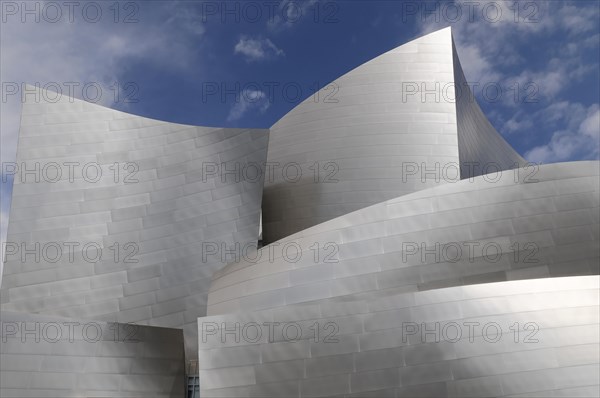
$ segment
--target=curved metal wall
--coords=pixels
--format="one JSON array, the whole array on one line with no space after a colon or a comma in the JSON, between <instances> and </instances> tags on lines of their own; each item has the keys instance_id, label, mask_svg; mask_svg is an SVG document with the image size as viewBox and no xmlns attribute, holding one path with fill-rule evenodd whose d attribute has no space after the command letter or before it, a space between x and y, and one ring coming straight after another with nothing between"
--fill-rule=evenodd
<instances>
[{"instance_id":1,"label":"curved metal wall","mask_svg":"<svg viewBox=\"0 0 600 398\"><path fill-rule=\"evenodd\" d=\"M352 196L331 196L329 185L306 184L272 187L268 181L264 199L276 202L278 212L268 214L270 203L264 203L265 234L275 233L278 240L215 273L208 300L208 317L199 318L201 387L203 396L374 396L406 397L423 396L595 396L599 394L598 276L585 276L599 273L600 173L598 162L578 162L540 166L529 165L507 144L486 119L468 88L451 40L445 46L452 47L454 84L461 85L463 91L457 94L452 137L456 139L459 161L427 159L418 165L428 172L414 192L350 212ZM315 158L307 149L320 139L300 141L301 128L297 129L298 145L284 151L292 162ZM460 163L460 181L449 179L441 166ZM311 210L300 215L286 208L305 204ZM330 211L329 219L314 217L322 206ZM379 143L366 131L362 137L375 147ZM356 182L355 189L366 189L369 179ZM346 164L360 169L361 163L352 158ZM298 120L309 121L310 112L295 116ZM324 143L333 130L322 129ZM315 151L319 154L329 151L326 144ZM424 116L415 111L414 118Z\"/></svg>"},{"instance_id":2,"label":"curved metal wall","mask_svg":"<svg viewBox=\"0 0 600 398\"><path fill-rule=\"evenodd\" d=\"M310 228L262 248L255 254L249 254L240 262L231 264L215 273L208 300L208 314L212 315L286 306L295 303L378 290L395 289L411 291L484 282L557 276L597 274L599 261L599 162L590 161L545 165L538 168L523 168L461 181L421 191L368 207Z\"/></svg>"},{"instance_id":3,"label":"curved metal wall","mask_svg":"<svg viewBox=\"0 0 600 398\"><path fill-rule=\"evenodd\" d=\"M185 384L183 338L181 330L135 325L108 323L1 311L2 339L0 343L0 370L1 374L0 393L3 397L39 398L46 397L154 397L158 398L183 397Z\"/></svg>"},{"instance_id":4,"label":"curved metal wall","mask_svg":"<svg viewBox=\"0 0 600 398\"><path fill-rule=\"evenodd\" d=\"M37 97L29 95L23 107L17 159L19 170L38 170L37 182L35 172L15 177L7 241L18 246L15 254L7 254L2 281L2 308L6 310L172 327L184 327L189 355L196 356L196 318L205 314L207 294L213 272L232 259L220 257L226 247L257 244L263 175L255 179L242 169L251 162L260 164L265 162L268 137L268 130L224 129L173 124L124 113L63 96L54 104L44 99L56 97L42 90ZM27 250L37 252L38 256L25 254ZM202 255L213 251L217 247L216 255ZM70 170L65 162L75 162ZM62 175L57 179L57 164ZM237 167L239 172L225 174Z\"/></svg>"},{"instance_id":5,"label":"curved metal wall","mask_svg":"<svg viewBox=\"0 0 600 398\"><path fill-rule=\"evenodd\" d=\"M195 359L198 340L202 396L443 396L598 395L598 276L580 276L599 273L599 162L580 162L510 169L525 162L496 132L471 96L452 91L466 82L448 28L417 39L363 64L301 104L273 126L267 155L268 131L187 126L146 119L65 97L56 102L39 99L54 97L43 91L23 105L16 173L1 294L2 311L21 311L30 315L8 313L9 321L53 322L47 315L182 328L187 359ZM180 332L143 327L152 342L123 359L104 357L104 340L97 350L3 343L2 373L15 378L1 388L11 393L68 395L155 396L181 394L167 388L181 372ZM484 330L431 342L427 336L475 321L511 338L492 343ZM263 213L265 242L274 242L257 251L263 178L267 176ZM253 175L245 166L261 165L267 158L275 173ZM124 367L120 377L93 367L102 365ZM537 346L519 339L537 326ZM472 173L458 168L474 161L481 167ZM490 163L503 172L480 175ZM167 353L160 351L161 338L168 339ZM65 371L65 382L55 375Z\"/></svg>"},{"instance_id":6,"label":"curved metal wall","mask_svg":"<svg viewBox=\"0 0 600 398\"><path fill-rule=\"evenodd\" d=\"M371 294L364 298L331 299L289 306L282 310L268 310L251 313L216 316L199 319L201 396L206 397L245 397L249 396L298 397L332 396L381 397L462 397L549 396L558 397L597 396L600 391L598 275L470 285L412 293Z\"/></svg>"},{"instance_id":7,"label":"curved metal wall","mask_svg":"<svg viewBox=\"0 0 600 398\"><path fill-rule=\"evenodd\" d=\"M480 108L465 78L454 43L452 42L455 85L459 88L455 89L459 154L461 165L461 179L469 178L501 170L507 170L525 166L527 162L507 143L491 124ZM495 82L480 82L481 87Z\"/></svg>"},{"instance_id":8,"label":"curved metal wall","mask_svg":"<svg viewBox=\"0 0 600 398\"><path fill-rule=\"evenodd\" d=\"M467 84L454 47L450 27L419 38L374 58L337 79L297 106L271 127L268 157L274 168L273 178L266 180L263 207L263 237L267 244L304 229L364 207L439 184L524 165L525 161L500 136L481 111Z\"/></svg>"},{"instance_id":9,"label":"curved metal wall","mask_svg":"<svg viewBox=\"0 0 600 398\"><path fill-rule=\"evenodd\" d=\"M268 161L278 165L274 167L274 178L265 181L263 209L263 240L269 243L309 227L364 207L436 184L435 178L427 176L422 179L420 173L403 176L401 172L403 163L412 165L458 163L459 154L457 138L455 104L448 99L454 98L451 36L450 29L443 29L396 48L371 60L342 76L296 107L271 127ZM421 91L426 88L438 94L422 97ZM442 95L440 87L446 87L449 95ZM296 182L299 168L302 178ZM319 171L319 178L315 178L315 169Z\"/></svg>"}]
</instances>

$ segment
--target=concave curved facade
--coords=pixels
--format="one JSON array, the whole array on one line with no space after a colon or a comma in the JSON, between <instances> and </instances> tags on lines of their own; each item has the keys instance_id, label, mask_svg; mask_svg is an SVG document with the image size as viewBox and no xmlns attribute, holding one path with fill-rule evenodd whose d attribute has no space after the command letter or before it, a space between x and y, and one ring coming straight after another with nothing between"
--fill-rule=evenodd
<instances>
[{"instance_id":1,"label":"concave curved facade","mask_svg":"<svg viewBox=\"0 0 600 398\"><path fill-rule=\"evenodd\" d=\"M23 107L17 163L28 170L52 163L96 164L104 177L90 184L90 175L38 182L16 177L8 233L9 244L2 282L2 317L11 322L65 322L62 316L96 323L111 331L112 322L140 324L147 336L167 336L169 349L160 351L161 339L149 338L153 360L140 348L126 359L104 358L103 349L55 349L18 340L2 341L2 378L11 377L9 387L2 385L2 395L47 396L183 396L183 369L199 376L202 397L423 396L599 396L599 162L578 162L531 166L502 139L481 111L468 87L448 27L392 50L352 70L292 110L268 130L223 129L180 125L130 115L65 97L60 102L28 101ZM72 244L59 261L39 260L16 249L59 242ZM246 166L264 163L276 164L272 180L241 172ZM52 384L51 376L61 373L73 383ZM263 247L257 250L261 206ZM187 367L197 358L198 372ZM113 368L127 367L118 378ZM294 176L283 171L291 163Z\"/></svg>"},{"instance_id":2,"label":"concave curved facade","mask_svg":"<svg viewBox=\"0 0 600 398\"><path fill-rule=\"evenodd\" d=\"M196 319L205 314L207 294L213 272L231 261L220 254L237 244L257 245L263 175L249 182L244 173L224 174L242 164L263 162L266 155L268 130L229 129L181 125L135 116L64 96L54 103L45 99L57 97L53 93L40 91L36 96L28 95L23 106L8 236L9 245L2 280L2 310L185 329L188 356L196 356ZM27 249L39 255L27 255Z\"/></svg>"}]
</instances>

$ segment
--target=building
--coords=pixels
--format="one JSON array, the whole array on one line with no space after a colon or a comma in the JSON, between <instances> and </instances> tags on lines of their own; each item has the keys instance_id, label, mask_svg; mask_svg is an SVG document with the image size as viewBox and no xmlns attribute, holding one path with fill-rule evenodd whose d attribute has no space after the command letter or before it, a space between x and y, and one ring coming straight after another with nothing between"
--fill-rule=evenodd
<instances>
[{"instance_id":1,"label":"building","mask_svg":"<svg viewBox=\"0 0 600 398\"><path fill-rule=\"evenodd\" d=\"M530 394L561 396L599 395L598 356L599 162L578 162L537 166L527 164L492 127L470 93L448 28L411 41L360 66L336 80L292 110L268 130L225 129L179 125L134 116L65 97L52 104L43 91L23 105L15 181L2 286L2 360L3 396L184 396L184 373L200 384L201 396L507 396ZM82 338L59 345L32 343L27 332L38 333L46 344L51 330L62 330L73 322L82 328ZM141 341L120 341L121 331L139 332ZM265 161L274 166L272 178L266 178ZM102 345L87 334L100 330ZM336 101L323 101L333 86ZM262 240L259 222L262 202Z\"/></svg>"}]
</instances>

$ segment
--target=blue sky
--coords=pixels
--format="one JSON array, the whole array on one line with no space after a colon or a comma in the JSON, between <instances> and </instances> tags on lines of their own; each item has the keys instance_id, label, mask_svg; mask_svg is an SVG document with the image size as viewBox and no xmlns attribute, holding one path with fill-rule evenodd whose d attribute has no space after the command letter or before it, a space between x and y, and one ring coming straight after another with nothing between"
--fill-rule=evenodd
<instances>
[{"instance_id":1,"label":"blue sky","mask_svg":"<svg viewBox=\"0 0 600 398\"><path fill-rule=\"evenodd\" d=\"M494 101L480 89L473 89L485 113L510 144L529 160L544 163L598 158L600 85L600 14L598 1L532 1L516 3L494 1L456 2L386 1L274 1L204 1L82 2L71 11L59 1L60 10L44 2L27 2L34 14L25 14L21 2L2 2L0 77L3 85L29 83L58 84L66 90L68 82L99 84L103 89L98 103L135 114L187 124L239 127L269 127L303 99L347 71L384 52L428 32L452 25L458 52L468 81L502 88L502 96ZM14 162L21 98L16 94L1 102L1 162ZM4 240L10 199L11 179L1 185L2 223L0 237ZM119 83L121 96L115 103L113 82ZM75 88L76 97L86 97L80 88ZM127 95L137 102L125 102ZM235 92L242 93L237 102Z\"/></svg>"}]
</instances>

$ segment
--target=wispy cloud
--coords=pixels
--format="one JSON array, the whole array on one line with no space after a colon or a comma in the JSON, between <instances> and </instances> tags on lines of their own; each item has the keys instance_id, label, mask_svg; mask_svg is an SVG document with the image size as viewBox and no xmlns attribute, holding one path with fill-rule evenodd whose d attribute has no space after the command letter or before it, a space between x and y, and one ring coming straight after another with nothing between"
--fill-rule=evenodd
<instances>
[{"instance_id":1,"label":"wispy cloud","mask_svg":"<svg viewBox=\"0 0 600 398\"><path fill-rule=\"evenodd\" d=\"M519 131L524 131L533 127L533 123L529 115L526 115L523 111L519 111L503 124L502 133L506 134L510 134Z\"/></svg>"},{"instance_id":2,"label":"wispy cloud","mask_svg":"<svg viewBox=\"0 0 600 398\"><path fill-rule=\"evenodd\" d=\"M52 81L61 85L66 82L75 82L82 86L86 83L92 82L100 84L105 94L100 99L99 103L110 107L115 103L110 87L130 67L130 63L136 61L168 70L201 67L190 51L203 39L204 27L197 23L201 19L193 16L194 8L180 4L176 7L170 3L148 6L141 4L134 14L126 13L120 16L121 20L132 15L133 23L115 23L107 2L101 18L97 24L84 20L79 13L71 24L66 17L55 23L41 21L36 23L31 17L23 24L19 15L11 16L2 25L2 82L28 83L32 84L38 82L43 85ZM6 160L14 158L16 135L19 123L20 95L9 96L7 103L3 103L2 124L2 159ZM81 90L75 90L75 95L81 98ZM165 21L164 13L172 16Z\"/></svg>"},{"instance_id":3,"label":"wispy cloud","mask_svg":"<svg viewBox=\"0 0 600 398\"><path fill-rule=\"evenodd\" d=\"M450 3L462 10L462 16L453 22L439 18L435 22L435 13L419 16L420 33L427 33L449 25L453 26L453 35L466 77L469 82L477 82L480 87L488 83L498 84L505 89L505 94L495 107L499 111L493 119L499 122L496 127L504 134L533 133L532 127L547 128L549 141L540 146L540 138L526 140L533 147L527 152L528 160L556 161L598 157L597 144L589 141L590 137L579 126L587 116L586 108L594 109L598 106L589 103L584 106L573 100L567 101L570 87L591 77L598 69L598 58L588 54L597 54L600 38L598 31L599 7L593 2L583 2L575 6L571 3L550 1L518 2L484 0L475 3L463 0ZM540 109L552 109L552 104L568 104L567 112L582 108L568 121L563 119L555 126L545 122ZM526 52L535 51L548 60L538 63L525 63L529 56ZM446 3L435 3L443 8ZM522 111L527 101L527 112ZM518 99L514 100L517 89ZM507 117L503 113L513 114ZM470 15L467 10L474 10Z\"/></svg>"},{"instance_id":4,"label":"wispy cloud","mask_svg":"<svg viewBox=\"0 0 600 398\"><path fill-rule=\"evenodd\" d=\"M303 0L299 1L295 0L284 0L279 2L273 17L269 20L267 25L268 29L275 33L276 33L295 27L304 20L314 20L318 14L318 11L314 11L314 7L318 0ZM329 6L335 6L335 4L329 4Z\"/></svg>"},{"instance_id":5,"label":"wispy cloud","mask_svg":"<svg viewBox=\"0 0 600 398\"><path fill-rule=\"evenodd\" d=\"M234 48L234 54L240 54L244 56L246 60L251 62L271 59L285 55L284 51L280 49L268 38L250 38L246 36L242 36Z\"/></svg>"},{"instance_id":6,"label":"wispy cloud","mask_svg":"<svg viewBox=\"0 0 600 398\"><path fill-rule=\"evenodd\" d=\"M559 102L543 110L539 116L544 117L551 123L557 123L564 122L567 128L555 131L552 135L549 143L535 147L524 154L527 160L538 163L549 163L569 160L574 158L581 159L597 159L599 155L600 143L600 107L597 103L586 108L578 103Z\"/></svg>"},{"instance_id":7,"label":"wispy cloud","mask_svg":"<svg viewBox=\"0 0 600 398\"><path fill-rule=\"evenodd\" d=\"M122 82L122 77L133 62L140 62L160 69L181 71L198 70L202 65L190 50L198 47L204 38L204 26L197 22L201 20L195 13L195 8L183 3L168 2L136 3L138 9L120 9L119 20L115 22L110 3L99 2L102 12L102 18L94 23L84 19L81 13L74 13L73 23L66 16L53 24L40 19L37 23L32 16L22 23L20 15L6 15L2 25L1 81L5 84L16 84L20 91L25 83L43 85L53 83L66 90L65 83L76 83L80 89L73 92L76 97L82 98L82 85L92 82L99 85L103 93L97 102L102 105L125 109L126 104L121 101L117 104L111 86L116 82ZM21 105L21 92L2 99L0 119L0 159L4 162L11 162L15 160ZM0 239L6 239L11 182L0 184L1 197L2 223L0 227ZM166 21L163 15L172 15ZM66 8L63 15L68 15ZM129 23L123 22L127 18Z\"/></svg>"},{"instance_id":8,"label":"wispy cloud","mask_svg":"<svg viewBox=\"0 0 600 398\"><path fill-rule=\"evenodd\" d=\"M235 121L241 119L244 115L250 111L256 111L263 113L271 106L268 98L264 91L246 89L240 93L239 101L236 102L232 107L227 117L227 121Z\"/></svg>"},{"instance_id":9,"label":"wispy cloud","mask_svg":"<svg viewBox=\"0 0 600 398\"><path fill-rule=\"evenodd\" d=\"M561 73L569 69L565 63L576 65L578 59L571 59L579 50L578 46L571 43L571 52L557 51L558 56L554 57L547 65L547 69L532 70L526 69L515 76L507 75L507 67L518 65L524 60L516 44L544 38L551 34L560 32L563 37L577 37L582 46L595 46L598 42L597 33L598 7L588 7L584 9L558 2L538 1L521 4L511 2L487 0L474 3L466 0L452 2L462 11L462 16L452 23L445 18L440 18L436 21L434 15L420 15L419 23L421 33L428 33L452 24L454 37L467 78L479 81L495 81L499 78L504 79L516 78L520 76L530 76L539 78L552 84L551 91L558 88L552 81L552 76L545 79L543 75L548 68L548 74ZM581 70L572 76L581 75ZM570 42L564 39L561 44ZM559 65L565 65L564 71Z\"/></svg>"}]
</instances>

